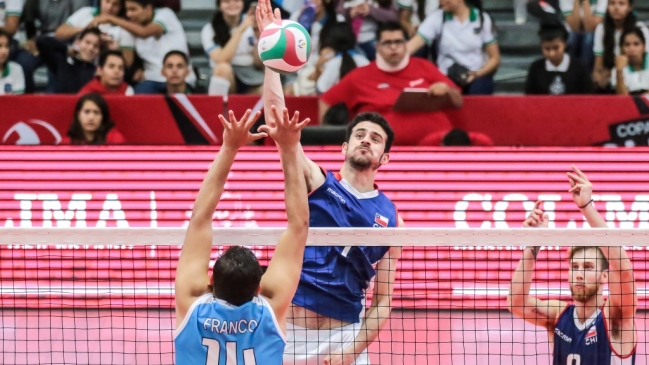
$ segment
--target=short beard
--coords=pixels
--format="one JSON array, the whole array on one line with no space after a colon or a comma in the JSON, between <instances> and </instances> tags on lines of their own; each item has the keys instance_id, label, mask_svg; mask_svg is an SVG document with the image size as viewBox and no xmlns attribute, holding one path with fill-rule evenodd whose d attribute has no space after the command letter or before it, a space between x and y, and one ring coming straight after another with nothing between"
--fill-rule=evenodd
<instances>
[{"instance_id":1,"label":"short beard","mask_svg":"<svg viewBox=\"0 0 649 365\"><path fill-rule=\"evenodd\" d=\"M577 302L583 303L587 302L597 294L599 290L599 286L589 290L587 290L582 294L577 294L576 295L571 285L571 287L570 288L573 300Z\"/></svg>"},{"instance_id":2,"label":"short beard","mask_svg":"<svg viewBox=\"0 0 649 365\"><path fill-rule=\"evenodd\" d=\"M364 172L370 170L377 170L380 164L373 165L370 158L349 156L347 157L347 161L351 167L355 170L360 172Z\"/></svg>"}]
</instances>

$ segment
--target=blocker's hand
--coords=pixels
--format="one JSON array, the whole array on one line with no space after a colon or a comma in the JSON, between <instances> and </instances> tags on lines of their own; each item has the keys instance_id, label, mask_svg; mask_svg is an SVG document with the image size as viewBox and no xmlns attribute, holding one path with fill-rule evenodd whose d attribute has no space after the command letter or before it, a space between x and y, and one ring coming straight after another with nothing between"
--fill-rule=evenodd
<instances>
[{"instance_id":1,"label":"blocker's hand","mask_svg":"<svg viewBox=\"0 0 649 365\"><path fill-rule=\"evenodd\" d=\"M273 114L273 118L276 122L275 126L265 125L259 126L259 131L264 133L274 139L278 146L284 146L288 147L296 145L300 142L301 130L309 123L310 119L307 118L300 122L299 119L299 111L295 112L292 118L289 115L288 110L284 108L281 116L274 104L271 108Z\"/></svg>"},{"instance_id":2,"label":"blocker's hand","mask_svg":"<svg viewBox=\"0 0 649 365\"><path fill-rule=\"evenodd\" d=\"M223 145L232 148L237 149L251 142L268 136L263 132L254 134L250 133L250 129L261 114L260 110L251 116L251 111L249 108L240 120L237 120L232 111L229 111L229 122L222 115L218 115L224 129L223 134Z\"/></svg>"},{"instance_id":3,"label":"blocker's hand","mask_svg":"<svg viewBox=\"0 0 649 365\"><path fill-rule=\"evenodd\" d=\"M523 228L529 228L533 227L538 228L548 228L549 218L548 214L544 212L541 208L542 201L537 201L533 210L526 219L523 223Z\"/></svg>"},{"instance_id":4,"label":"blocker's hand","mask_svg":"<svg viewBox=\"0 0 649 365\"><path fill-rule=\"evenodd\" d=\"M584 173L579 170L576 166L572 165L572 172L567 172L568 179L571 187L568 192L572 193L573 200L578 207L586 207L590 202L592 198L593 185L588 179Z\"/></svg>"}]
</instances>

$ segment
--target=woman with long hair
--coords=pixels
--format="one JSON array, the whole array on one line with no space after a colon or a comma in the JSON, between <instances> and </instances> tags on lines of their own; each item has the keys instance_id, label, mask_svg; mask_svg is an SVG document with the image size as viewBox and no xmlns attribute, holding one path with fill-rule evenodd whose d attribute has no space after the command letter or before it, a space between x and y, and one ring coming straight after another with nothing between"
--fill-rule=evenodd
<instances>
[{"instance_id":1,"label":"woman with long hair","mask_svg":"<svg viewBox=\"0 0 649 365\"><path fill-rule=\"evenodd\" d=\"M649 92L649 56L646 45L647 39L643 31L638 26L623 33L621 37L621 43L622 53L616 57L615 71L613 70L612 84L615 88L617 93L622 95L633 94L643 94Z\"/></svg>"},{"instance_id":2,"label":"woman with long hair","mask_svg":"<svg viewBox=\"0 0 649 365\"><path fill-rule=\"evenodd\" d=\"M256 33L255 6L251 6L244 14L244 0L216 0L217 9L213 16L212 21L204 26L201 33L202 45L209 58L213 71L208 90L208 94L225 96L229 93L237 93L260 94L264 76L263 65L259 59L257 52L258 33Z\"/></svg>"},{"instance_id":3,"label":"woman with long hair","mask_svg":"<svg viewBox=\"0 0 649 365\"><path fill-rule=\"evenodd\" d=\"M595 55L595 64L593 74L593 79L598 91L613 91L608 87L611 83L611 71L615 68L616 56L620 54L620 39L622 34L632 30L634 28L639 27L645 36L645 38L649 38L649 31L643 23L639 22L633 11L634 0L609 0L605 17L603 23L599 24L595 31L595 37L593 50Z\"/></svg>"},{"instance_id":4,"label":"woman with long hair","mask_svg":"<svg viewBox=\"0 0 649 365\"><path fill-rule=\"evenodd\" d=\"M115 124L111 119L108 104L102 96L96 93L91 93L83 96L79 99L75 107L73 121L67 133L67 137L62 142L62 144L83 145L94 145L121 144L125 142L124 137L114 128Z\"/></svg>"},{"instance_id":5,"label":"woman with long hair","mask_svg":"<svg viewBox=\"0 0 649 365\"><path fill-rule=\"evenodd\" d=\"M22 67L17 63L10 61L9 60L11 36L0 27L0 95L19 94L24 93L25 85L25 80Z\"/></svg>"},{"instance_id":6,"label":"woman with long hair","mask_svg":"<svg viewBox=\"0 0 649 365\"><path fill-rule=\"evenodd\" d=\"M494 26L490 17L483 9L482 0L440 0L441 9L430 14L418 28L417 36L413 37L408 43L408 51L412 55L426 44L431 45L436 43L437 59L437 65L441 71L463 89L463 93L477 95L492 94L494 90L493 77L500 63L500 53L494 31Z\"/></svg>"}]
</instances>

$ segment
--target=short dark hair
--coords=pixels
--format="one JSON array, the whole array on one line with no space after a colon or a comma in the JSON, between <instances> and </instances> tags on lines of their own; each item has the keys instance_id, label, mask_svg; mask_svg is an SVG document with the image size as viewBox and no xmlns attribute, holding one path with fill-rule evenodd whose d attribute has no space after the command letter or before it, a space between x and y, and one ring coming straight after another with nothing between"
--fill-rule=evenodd
<instances>
[{"instance_id":1,"label":"short dark hair","mask_svg":"<svg viewBox=\"0 0 649 365\"><path fill-rule=\"evenodd\" d=\"M93 34L100 38L101 38L101 32L99 29L95 27L96 28L87 28L81 31L81 32L78 37L79 40L82 40L85 36L89 34Z\"/></svg>"},{"instance_id":2,"label":"short dark hair","mask_svg":"<svg viewBox=\"0 0 649 365\"><path fill-rule=\"evenodd\" d=\"M538 33L539 37L542 42L547 41L552 41L558 39L565 43L567 42L569 35L567 30L562 23L547 22L545 23L541 23L540 29Z\"/></svg>"},{"instance_id":3,"label":"short dark hair","mask_svg":"<svg viewBox=\"0 0 649 365\"><path fill-rule=\"evenodd\" d=\"M187 55L183 52L178 50L172 50L165 54L164 58L163 59L163 65L164 65L169 57L176 55L182 57L184 61L187 65L189 64L189 60Z\"/></svg>"},{"instance_id":4,"label":"short dark hair","mask_svg":"<svg viewBox=\"0 0 649 365\"><path fill-rule=\"evenodd\" d=\"M401 31L403 34L405 39L408 39L408 34L404 27L398 22L394 21L387 21L389 22L385 22L379 23L376 33L376 41L379 42L381 41L381 34L386 31Z\"/></svg>"},{"instance_id":5,"label":"short dark hair","mask_svg":"<svg viewBox=\"0 0 649 365\"><path fill-rule=\"evenodd\" d=\"M128 1L134 2L139 4L140 6L145 7L149 6L154 7L155 5L155 0L125 0L125 2Z\"/></svg>"},{"instance_id":6,"label":"short dark hair","mask_svg":"<svg viewBox=\"0 0 649 365\"><path fill-rule=\"evenodd\" d=\"M103 68L104 67L106 63L108 58L111 56L119 57L123 62L125 66L125 59L121 51L117 50L108 50L106 51L101 53L99 57L98 64L99 66Z\"/></svg>"},{"instance_id":7,"label":"short dark hair","mask_svg":"<svg viewBox=\"0 0 649 365\"><path fill-rule=\"evenodd\" d=\"M463 130L459 129L453 129L445 135L442 140L442 146L471 146L471 140L467 132Z\"/></svg>"},{"instance_id":8,"label":"short dark hair","mask_svg":"<svg viewBox=\"0 0 649 365\"><path fill-rule=\"evenodd\" d=\"M379 125L385 132L387 136L385 143L384 153L389 152L393 143L394 139L394 132L386 119L378 113L374 112L364 112L357 115L347 126L346 141L349 142L351 137L354 129L359 123L364 122L370 122Z\"/></svg>"},{"instance_id":9,"label":"short dark hair","mask_svg":"<svg viewBox=\"0 0 649 365\"><path fill-rule=\"evenodd\" d=\"M233 305L240 306L250 301L256 294L259 287L263 271L261 266L255 255L250 249L240 246L232 246L227 250L218 258L213 267L213 293L215 297L224 300Z\"/></svg>"},{"instance_id":10,"label":"short dark hair","mask_svg":"<svg viewBox=\"0 0 649 365\"><path fill-rule=\"evenodd\" d=\"M609 264L608 260L599 247L595 246L574 246L569 249L569 254L568 261L571 262L576 253L590 249L596 249L596 258L599 263L599 268L602 272L609 269Z\"/></svg>"}]
</instances>

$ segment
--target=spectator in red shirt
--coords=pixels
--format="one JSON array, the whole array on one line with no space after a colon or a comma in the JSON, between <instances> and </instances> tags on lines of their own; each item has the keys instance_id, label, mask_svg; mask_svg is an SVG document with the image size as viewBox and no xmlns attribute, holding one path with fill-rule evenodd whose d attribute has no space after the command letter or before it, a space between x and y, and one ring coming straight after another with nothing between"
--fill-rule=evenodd
<instances>
[{"instance_id":1,"label":"spectator in red shirt","mask_svg":"<svg viewBox=\"0 0 649 365\"><path fill-rule=\"evenodd\" d=\"M404 145L417 145L421 139L430 133L451 130L451 124L444 112L396 112L392 110L397 98L405 88L427 88L430 94L438 96L447 96L452 107L460 108L463 102L460 89L427 60L409 57L406 46L406 30L397 22L387 22L379 25L377 32L377 58L367 66L358 68L349 73L337 84L321 96L320 105L320 120L330 107L343 102L350 111L350 115L371 111L378 112L386 118L395 131L395 144Z\"/></svg>"},{"instance_id":2,"label":"spectator in red shirt","mask_svg":"<svg viewBox=\"0 0 649 365\"><path fill-rule=\"evenodd\" d=\"M84 145L96 145L119 144L125 143L124 137L114 128L114 124L110 117L109 108L107 102L100 94L95 93L91 93L82 96L77 102L73 121L67 133L67 137L63 139L61 144Z\"/></svg>"},{"instance_id":3,"label":"spectator in red shirt","mask_svg":"<svg viewBox=\"0 0 649 365\"><path fill-rule=\"evenodd\" d=\"M124 81L125 67L125 59L121 51L115 50L109 50L100 55L95 77L80 90L78 94L81 95L91 93L121 95L127 95L129 96L134 94L133 88Z\"/></svg>"}]
</instances>

